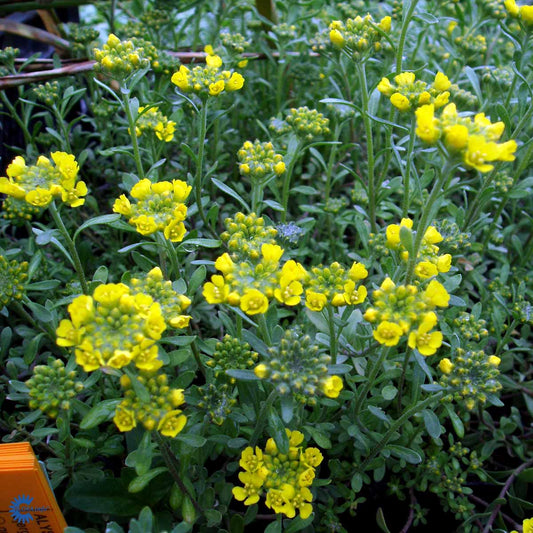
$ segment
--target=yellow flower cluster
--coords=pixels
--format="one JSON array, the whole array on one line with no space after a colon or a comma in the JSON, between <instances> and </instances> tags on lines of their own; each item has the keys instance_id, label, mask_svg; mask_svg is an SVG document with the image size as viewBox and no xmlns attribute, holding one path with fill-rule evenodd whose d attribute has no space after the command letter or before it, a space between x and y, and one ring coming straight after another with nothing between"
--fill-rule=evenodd
<instances>
[{"instance_id":1,"label":"yellow flower cluster","mask_svg":"<svg viewBox=\"0 0 533 533\"><path fill-rule=\"evenodd\" d=\"M187 214L187 208L184 202L190 194L191 187L181 180L165 181L154 183L147 179L143 179L134 185L130 192L130 196L138 201L133 205L124 194L114 202L113 211L129 218L129 223L135 226L137 231L143 235L150 235L159 231L163 231L164 237L173 242L181 242L186 232L183 222Z\"/></svg>"},{"instance_id":2,"label":"yellow flower cluster","mask_svg":"<svg viewBox=\"0 0 533 533\"><path fill-rule=\"evenodd\" d=\"M371 15L367 14L365 17L357 16L353 19L349 18L344 22L337 20L332 22L329 27L329 37L332 44L336 47L352 55L353 59L359 59L361 55L368 51L372 50L379 51L381 48L381 41L383 34L390 32L391 26L391 16L384 16L377 24Z\"/></svg>"},{"instance_id":3,"label":"yellow flower cluster","mask_svg":"<svg viewBox=\"0 0 533 533\"><path fill-rule=\"evenodd\" d=\"M179 408L185 401L182 389L171 389L168 385L168 379L165 374L157 373L143 372L134 379L138 382L133 384L131 379L126 375L122 375L120 381L122 387L125 391L123 400L116 408L113 420L118 429L122 432L129 431L135 427L139 421L149 432L156 428L163 436L175 437L185 426L187 418Z\"/></svg>"},{"instance_id":4,"label":"yellow flower cluster","mask_svg":"<svg viewBox=\"0 0 533 533\"><path fill-rule=\"evenodd\" d=\"M439 248L436 244L444 240L439 231L433 226L429 226L426 231L422 240L420 250L417 258L418 262L415 268L415 274L422 279L427 279L435 276L439 273L445 273L450 270L452 258L450 254L444 254L439 256ZM409 253L402 244L400 238L400 232L402 227L410 231L413 225L413 221L408 218L403 218L400 224L390 224L386 229L386 238L388 247L399 251L402 259L406 262L409 257Z\"/></svg>"},{"instance_id":5,"label":"yellow flower cluster","mask_svg":"<svg viewBox=\"0 0 533 533\"><path fill-rule=\"evenodd\" d=\"M170 120L161 113L157 107L152 107L148 108L140 106L138 110L139 114L136 125L136 134L138 137L145 131L153 131L159 140L166 142L170 142L174 139L174 135L176 123Z\"/></svg>"},{"instance_id":6,"label":"yellow flower cluster","mask_svg":"<svg viewBox=\"0 0 533 533\"><path fill-rule=\"evenodd\" d=\"M160 304L155 302L150 295L142 293L133 294L128 285L120 284L102 284L94 290L93 296L82 295L75 298L68 308L70 319L62 319L56 331L58 346L75 348L76 362L88 372L104 367L121 368L133 362L137 368L149 371L156 370L162 366L162 362L157 358L158 350L155 342L160 339L166 327Z\"/></svg>"},{"instance_id":7,"label":"yellow flower cluster","mask_svg":"<svg viewBox=\"0 0 533 533\"><path fill-rule=\"evenodd\" d=\"M337 398L343 387L343 380L338 375L328 375L328 365L332 362L329 354L321 353L318 346L312 343L311 338L307 335L303 335L300 329L286 331L277 346L268 349L267 357L253 369L257 377L271 382L280 395L292 395L296 401L305 404L316 405L316 397L319 392L330 398Z\"/></svg>"},{"instance_id":8,"label":"yellow flower cluster","mask_svg":"<svg viewBox=\"0 0 533 533\"><path fill-rule=\"evenodd\" d=\"M437 323L437 316L433 309L440 307L447 307L449 302L449 295L443 285L435 280L430 281L424 290L420 291L418 287L413 285L396 285L388 276L378 289L373 292L374 305L366 311L364 315L365 320L378 326L373 331L374 338L381 344L388 346L394 346L398 344L403 336L408 334L408 346L413 349L417 349L422 355L427 356L434 354L441 345L443 338L441 331L432 331Z\"/></svg>"},{"instance_id":9,"label":"yellow flower cluster","mask_svg":"<svg viewBox=\"0 0 533 533\"><path fill-rule=\"evenodd\" d=\"M357 286L357 283L368 276L367 268L362 264L355 261L350 268L347 272L338 262L334 262L329 266L324 267L320 266L311 268L305 279L306 290L305 291L305 304L311 311L320 311L328 304L335 306L356 305L362 303L366 299L367 293L366 287L362 286Z\"/></svg>"},{"instance_id":10,"label":"yellow flower cluster","mask_svg":"<svg viewBox=\"0 0 533 533\"><path fill-rule=\"evenodd\" d=\"M504 0L504 4L506 9L510 16L517 18L523 22L528 26L533 26L533 6L527 5L518 6L515 0Z\"/></svg>"},{"instance_id":11,"label":"yellow flower cluster","mask_svg":"<svg viewBox=\"0 0 533 533\"><path fill-rule=\"evenodd\" d=\"M172 288L172 281L163 279L163 273L159 267L155 267L141 278L133 278L128 282L133 295L140 293L149 295L154 301L159 304L167 326L175 328L186 328L192 316L181 314L191 305L191 300L186 296L178 293Z\"/></svg>"},{"instance_id":12,"label":"yellow flower cluster","mask_svg":"<svg viewBox=\"0 0 533 533\"><path fill-rule=\"evenodd\" d=\"M304 438L302 432L286 430L289 441L289 449L288 454L281 454L272 438L268 439L264 451L259 448L248 447L241 453L240 465L243 470L239 474L239 480L243 483L243 487L234 487L232 491L235 498L239 501L243 501L245 505L252 505L258 502L262 494L266 491L266 505L276 513L281 513L290 518L295 517L297 509L302 520L308 518L313 511L312 504L312 494L308 487L312 485L315 475L315 468L319 466L323 459L321 452L315 447L305 448L302 445Z\"/></svg>"},{"instance_id":13,"label":"yellow flower cluster","mask_svg":"<svg viewBox=\"0 0 533 533\"><path fill-rule=\"evenodd\" d=\"M96 61L95 70L105 73L117 79L122 79L135 71L150 66L150 61L144 55L144 49L137 47L131 40L121 41L115 34L110 34L106 43L104 44L102 49L95 48L93 51Z\"/></svg>"},{"instance_id":14,"label":"yellow flower cluster","mask_svg":"<svg viewBox=\"0 0 533 533\"><path fill-rule=\"evenodd\" d=\"M422 105L433 103L436 109L440 108L448 103L450 94L448 91L451 85L450 80L442 72L438 72L431 86L421 80L416 80L414 72L402 72L394 77L394 84L392 84L388 78L383 77L377 88L382 94L389 97L392 104L398 109L403 112L416 108Z\"/></svg>"},{"instance_id":15,"label":"yellow flower cluster","mask_svg":"<svg viewBox=\"0 0 533 533\"><path fill-rule=\"evenodd\" d=\"M230 92L240 90L243 86L245 80L241 74L233 71L225 70L221 70L222 64L222 59L217 55L212 55L208 54L206 58L206 66L196 66L191 69L181 64L179 71L173 74L171 80L182 92L195 92L201 95L208 96L219 96L223 91Z\"/></svg>"},{"instance_id":16,"label":"yellow flower cluster","mask_svg":"<svg viewBox=\"0 0 533 533\"><path fill-rule=\"evenodd\" d=\"M237 153L239 164L239 172L244 176L250 176L256 179L260 179L269 174L275 174L279 176L285 172L285 165L282 155L275 152L271 142L262 142L255 140L254 142L246 141Z\"/></svg>"},{"instance_id":17,"label":"yellow flower cluster","mask_svg":"<svg viewBox=\"0 0 533 533\"><path fill-rule=\"evenodd\" d=\"M72 207L77 207L83 205L85 201L84 197L87 193L87 185L82 181L76 181L79 169L78 164L75 159L74 155L58 151L51 153L52 162L45 156L39 156L35 165L27 166L23 156L17 156L6 169L7 177L0 177L0 192L17 199L21 199L36 207L46 207L56 198L60 198L63 202Z\"/></svg>"},{"instance_id":18,"label":"yellow flower cluster","mask_svg":"<svg viewBox=\"0 0 533 533\"><path fill-rule=\"evenodd\" d=\"M23 297L25 289L25 283L28 277L28 268L29 266L27 262L19 262L15 260L10 261L0 254L0 309L8 305L14 300L19 300Z\"/></svg>"},{"instance_id":19,"label":"yellow flower cluster","mask_svg":"<svg viewBox=\"0 0 533 533\"><path fill-rule=\"evenodd\" d=\"M442 401L463 403L468 410L472 410L478 402L482 405L486 403L488 395L497 393L502 387L501 383L497 380L499 373L498 367L501 361L498 356L487 356L483 350L467 351L459 347L451 359L445 358L440 361L439 368L443 374L439 383L446 390L447 394Z\"/></svg>"},{"instance_id":20,"label":"yellow flower cluster","mask_svg":"<svg viewBox=\"0 0 533 533\"><path fill-rule=\"evenodd\" d=\"M465 117L458 114L455 104L451 103L444 108L439 118L435 117L435 108L434 104L423 105L416 110L417 122L416 134L424 141L430 144L434 144L441 138L450 153L459 155L466 166L487 173L495 167L490 162L499 161L511 161L515 159L514 153L517 148L517 143L513 140L498 144L497 142L502 135L505 127L503 122L492 123L483 113L476 114L473 120L469 117Z\"/></svg>"}]
</instances>

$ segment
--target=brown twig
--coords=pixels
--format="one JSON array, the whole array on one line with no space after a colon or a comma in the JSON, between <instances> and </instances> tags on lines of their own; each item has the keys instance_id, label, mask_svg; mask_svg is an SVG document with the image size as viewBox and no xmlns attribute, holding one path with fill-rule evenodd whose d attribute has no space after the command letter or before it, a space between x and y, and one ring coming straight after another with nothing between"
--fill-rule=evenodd
<instances>
[{"instance_id":1,"label":"brown twig","mask_svg":"<svg viewBox=\"0 0 533 533\"><path fill-rule=\"evenodd\" d=\"M407 533L414 521L415 512L414 511L414 506L416 503L416 499L414 495L414 491L411 487L409 490L410 500L410 505L408 518L406 523L400 532L401 533Z\"/></svg>"},{"instance_id":2,"label":"brown twig","mask_svg":"<svg viewBox=\"0 0 533 533\"><path fill-rule=\"evenodd\" d=\"M529 467L533 463L533 459L531 459L519 467L510 475L499 494L497 499L504 499L515 478L524 470ZM493 510L485 527L483 530L483 533L488 533L491 531L492 525L500 511L501 504L497 504Z\"/></svg>"},{"instance_id":3,"label":"brown twig","mask_svg":"<svg viewBox=\"0 0 533 533\"><path fill-rule=\"evenodd\" d=\"M88 0L42 0L24 1L24 0L15 2L11 0L0 0L0 15L4 15L16 12L20 12L31 11L41 9L51 9L76 6L93 3L92 1Z\"/></svg>"},{"instance_id":4,"label":"brown twig","mask_svg":"<svg viewBox=\"0 0 533 533\"><path fill-rule=\"evenodd\" d=\"M70 49L70 43L64 39L44 30L22 23L9 19L2 18L0 21L0 31L17 35L33 40L45 43L64 50Z\"/></svg>"},{"instance_id":5,"label":"brown twig","mask_svg":"<svg viewBox=\"0 0 533 533\"><path fill-rule=\"evenodd\" d=\"M501 512L502 517L508 522L513 529L517 529L521 526L518 523L505 513ZM489 506L489 503L473 494L468 494L468 498L474 502L484 506L487 507Z\"/></svg>"}]
</instances>

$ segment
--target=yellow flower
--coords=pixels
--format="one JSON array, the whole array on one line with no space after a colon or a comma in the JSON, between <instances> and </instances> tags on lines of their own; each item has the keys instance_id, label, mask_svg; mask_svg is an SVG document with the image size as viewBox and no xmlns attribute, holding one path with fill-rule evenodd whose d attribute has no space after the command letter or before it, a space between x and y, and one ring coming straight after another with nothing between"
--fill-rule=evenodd
<instances>
[{"instance_id":1,"label":"yellow flower","mask_svg":"<svg viewBox=\"0 0 533 533\"><path fill-rule=\"evenodd\" d=\"M343 388L343 382L341 378L336 375L326 377L326 379L322 384L322 390L325 395L330 398L337 398L340 392Z\"/></svg>"},{"instance_id":2,"label":"yellow flower","mask_svg":"<svg viewBox=\"0 0 533 533\"><path fill-rule=\"evenodd\" d=\"M259 476L250 472L239 472L239 479L244 485L244 487L233 487L232 492L233 496L239 501L243 501L245 505L253 505L259 501L259 492L263 484L263 479Z\"/></svg>"},{"instance_id":3,"label":"yellow flower","mask_svg":"<svg viewBox=\"0 0 533 533\"><path fill-rule=\"evenodd\" d=\"M528 25L533 25L533 6L532 6L525 5L520 7L520 16L523 21ZM524 531L525 533L525 528Z\"/></svg>"},{"instance_id":4,"label":"yellow flower","mask_svg":"<svg viewBox=\"0 0 533 533\"><path fill-rule=\"evenodd\" d=\"M511 16L517 17L519 14L519 8L515 0L504 0L504 4L506 9Z\"/></svg>"},{"instance_id":5,"label":"yellow flower","mask_svg":"<svg viewBox=\"0 0 533 533\"><path fill-rule=\"evenodd\" d=\"M225 86L226 91L230 92L234 91L239 90L243 87L244 83L244 78L240 73L234 72L231 76L226 82L226 88Z\"/></svg>"},{"instance_id":6,"label":"yellow flower","mask_svg":"<svg viewBox=\"0 0 533 533\"><path fill-rule=\"evenodd\" d=\"M224 80L219 80L209 85L209 94L212 96L218 96L220 93L224 91L225 85L225 84Z\"/></svg>"},{"instance_id":7,"label":"yellow flower","mask_svg":"<svg viewBox=\"0 0 533 533\"><path fill-rule=\"evenodd\" d=\"M451 263L452 257L450 254L445 254L443 255L438 257L437 262L437 268L440 273L445 273L449 271L451 267Z\"/></svg>"},{"instance_id":8,"label":"yellow flower","mask_svg":"<svg viewBox=\"0 0 533 533\"><path fill-rule=\"evenodd\" d=\"M350 279L356 281L364 279L368 276L368 272L366 268L362 263L354 262L351 267L349 271L349 275Z\"/></svg>"},{"instance_id":9,"label":"yellow flower","mask_svg":"<svg viewBox=\"0 0 533 533\"><path fill-rule=\"evenodd\" d=\"M23 174L26 168L26 163L22 156L16 156L13 160L8 166L6 170L8 177L12 178L17 177Z\"/></svg>"},{"instance_id":10,"label":"yellow flower","mask_svg":"<svg viewBox=\"0 0 533 533\"><path fill-rule=\"evenodd\" d=\"M207 53L210 55L207 55L206 60L206 64L211 67L218 68L222 66L222 60L219 56L214 54L211 47L211 53Z\"/></svg>"},{"instance_id":11,"label":"yellow flower","mask_svg":"<svg viewBox=\"0 0 533 533\"><path fill-rule=\"evenodd\" d=\"M417 349L422 355L427 356L434 354L438 348L442 345L443 335L440 331L429 333L429 331L437 324L437 318L434 312L429 312L424 318L417 331L415 332L411 332L408 338L408 346L413 349Z\"/></svg>"},{"instance_id":12,"label":"yellow flower","mask_svg":"<svg viewBox=\"0 0 533 533\"><path fill-rule=\"evenodd\" d=\"M440 72L438 72L435 77L433 84L433 87L437 90L441 92L446 91L450 88L451 84L450 80L448 78L444 73Z\"/></svg>"},{"instance_id":13,"label":"yellow flower","mask_svg":"<svg viewBox=\"0 0 533 533\"><path fill-rule=\"evenodd\" d=\"M318 449L313 447L308 447L310 448L306 448L303 455L304 463L312 467L317 467L322 462L323 458L321 453Z\"/></svg>"},{"instance_id":14,"label":"yellow flower","mask_svg":"<svg viewBox=\"0 0 533 533\"><path fill-rule=\"evenodd\" d=\"M70 320L64 319L60 321L59 327L56 330L57 339L56 342L59 346L65 347L69 347L77 345L80 341L81 337L81 332L75 328Z\"/></svg>"},{"instance_id":15,"label":"yellow flower","mask_svg":"<svg viewBox=\"0 0 533 533\"><path fill-rule=\"evenodd\" d=\"M344 292L343 296L345 301L348 305L356 305L364 302L367 296L367 290L365 286L361 286L356 289L355 281L349 280L344 286Z\"/></svg>"},{"instance_id":16,"label":"yellow flower","mask_svg":"<svg viewBox=\"0 0 533 533\"><path fill-rule=\"evenodd\" d=\"M416 134L424 141L430 144L434 144L440 137L440 130L437 128L438 122L434 115L434 104L428 104L417 108L416 112L417 122Z\"/></svg>"},{"instance_id":17,"label":"yellow flower","mask_svg":"<svg viewBox=\"0 0 533 533\"><path fill-rule=\"evenodd\" d=\"M341 49L344 45L345 41L344 37L341 32L337 29L332 29L329 33L329 37L332 44L337 47Z\"/></svg>"},{"instance_id":18,"label":"yellow flower","mask_svg":"<svg viewBox=\"0 0 533 533\"><path fill-rule=\"evenodd\" d=\"M414 73L412 72L402 72L394 77L394 80L397 85L403 86L410 85L414 83L416 78Z\"/></svg>"},{"instance_id":19,"label":"yellow flower","mask_svg":"<svg viewBox=\"0 0 533 533\"><path fill-rule=\"evenodd\" d=\"M186 230L185 225L181 221L174 219L169 222L165 227L163 231L164 237L172 242L181 242L186 234Z\"/></svg>"},{"instance_id":20,"label":"yellow flower","mask_svg":"<svg viewBox=\"0 0 533 533\"><path fill-rule=\"evenodd\" d=\"M412 230L413 222L410 218L403 218L400 223L400 225L394 224L387 225L386 232L387 246L390 248L396 248L400 243L400 233L401 227L405 227Z\"/></svg>"},{"instance_id":21,"label":"yellow flower","mask_svg":"<svg viewBox=\"0 0 533 533\"><path fill-rule=\"evenodd\" d=\"M49 190L38 187L37 188L28 192L25 197L26 202L37 207L46 207L51 203L52 199L52 195Z\"/></svg>"},{"instance_id":22,"label":"yellow flower","mask_svg":"<svg viewBox=\"0 0 533 533\"><path fill-rule=\"evenodd\" d=\"M445 139L446 145L450 147L455 150L461 150L467 146L469 134L468 129L465 125L459 124L455 124L450 127L445 129Z\"/></svg>"},{"instance_id":23,"label":"yellow flower","mask_svg":"<svg viewBox=\"0 0 533 533\"><path fill-rule=\"evenodd\" d=\"M167 412L159 422L157 428L160 433L165 436L171 437L175 437L182 430L186 423L187 419L185 415L183 415L181 410L174 410Z\"/></svg>"},{"instance_id":24,"label":"yellow flower","mask_svg":"<svg viewBox=\"0 0 533 533\"><path fill-rule=\"evenodd\" d=\"M497 356L493 355L488 358L489 365L490 364L494 366L499 366L501 362L501 359Z\"/></svg>"},{"instance_id":25,"label":"yellow flower","mask_svg":"<svg viewBox=\"0 0 533 533\"><path fill-rule=\"evenodd\" d=\"M229 287L225 283L223 276L217 275L213 275L210 282L205 283L203 290L203 295L207 302L211 304L221 303L225 302L228 296L229 292Z\"/></svg>"},{"instance_id":26,"label":"yellow flower","mask_svg":"<svg viewBox=\"0 0 533 533\"><path fill-rule=\"evenodd\" d=\"M132 211L130 202L126 196L123 193L119 198L115 200L113 207L113 212L121 214L125 216L129 216Z\"/></svg>"},{"instance_id":27,"label":"yellow flower","mask_svg":"<svg viewBox=\"0 0 533 533\"><path fill-rule=\"evenodd\" d=\"M247 289L244 294L240 300L240 306L241 310L249 315L263 314L267 311L269 303L267 297L257 289Z\"/></svg>"},{"instance_id":28,"label":"yellow flower","mask_svg":"<svg viewBox=\"0 0 533 533\"><path fill-rule=\"evenodd\" d=\"M181 64L179 71L173 74L171 78L171 82L177 86L181 90L187 92L192 89L189 83L189 76L190 70L185 66Z\"/></svg>"},{"instance_id":29,"label":"yellow flower","mask_svg":"<svg viewBox=\"0 0 533 533\"><path fill-rule=\"evenodd\" d=\"M155 233L157 230L157 225L154 216L148 216L143 214L137 217L130 218L130 223L134 224L138 233L142 235L149 235Z\"/></svg>"},{"instance_id":30,"label":"yellow flower","mask_svg":"<svg viewBox=\"0 0 533 533\"><path fill-rule=\"evenodd\" d=\"M390 98L391 103L398 109L401 111L407 111L410 109L411 105L409 100L407 97L400 93L394 93Z\"/></svg>"},{"instance_id":31,"label":"yellow flower","mask_svg":"<svg viewBox=\"0 0 533 533\"><path fill-rule=\"evenodd\" d=\"M393 346L397 345L403 333L402 329L399 325L392 322L386 321L382 321L374 331L373 334L374 338L381 344L385 344L387 346Z\"/></svg>"},{"instance_id":32,"label":"yellow flower","mask_svg":"<svg viewBox=\"0 0 533 533\"><path fill-rule=\"evenodd\" d=\"M279 245L271 244L263 244L261 247L261 252L265 261L277 264L282 255L284 251Z\"/></svg>"},{"instance_id":33,"label":"yellow flower","mask_svg":"<svg viewBox=\"0 0 533 533\"><path fill-rule=\"evenodd\" d=\"M453 363L447 358L443 358L439 363L439 369L445 374L449 375L452 371L454 367Z\"/></svg>"},{"instance_id":34,"label":"yellow flower","mask_svg":"<svg viewBox=\"0 0 533 533\"><path fill-rule=\"evenodd\" d=\"M423 279L427 279L435 276L439 273L437 266L432 263L428 261L422 261L417 264L415 268L415 274L419 277Z\"/></svg>"},{"instance_id":35,"label":"yellow flower","mask_svg":"<svg viewBox=\"0 0 533 533\"><path fill-rule=\"evenodd\" d=\"M306 298L305 305L312 311L321 311L327 303L327 298L325 294L316 292L309 289L307 289L305 294Z\"/></svg>"},{"instance_id":36,"label":"yellow flower","mask_svg":"<svg viewBox=\"0 0 533 533\"><path fill-rule=\"evenodd\" d=\"M268 366L263 363L259 363L254 369L254 372L256 376L260 379L264 379L268 377L270 373Z\"/></svg>"},{"instance_id":37,"label":"yellow flower","mask_svg":"<svg viewBox=\"0 0 533 533\"><path fill-rule=\"evenodd\" d=\"M391 26L392 20L390 16L386 16L381 19L381 20L378 25L384 32L389 32L391 28Z\"/></svg>"},{"instance_id":38,"label":"yellow flower","mask_svg":"<svg viewBox=\"0 0 533 533\"><path fill-rule=\"evenodd\" d=\"M442 284L436 280L432 280L428 285L424 293L425 297L429 300L431 304L440 307L447 307L449 303L450 296Z\"/></svg>"},{"instance_id":39,"label":"yellow flower","mask_svg":"<svg viewBox=\"0 0 533 533\"><path fill-rule=\"evenodd\" d=\"M269 489L265 503L268 508L272 508L277 513L283 513L289 518L293 518L296 513L295 508L291 501L295 494L295 490L293 486L287 483L283 484L281 489Z\"/></svg>"},{"instance_id":40,"label":"yellow flower","mask_svg":"<svg viewBox=\"0 0 533 533\"><path fill-rule=\"evenodd\" d=\"M136 426L136 421L134 412L121 406L117 406L113 420L118 429L122 432L129 431Z\"/></svg>"},{"instance_id":41,"label":"yellow flower","mask_svg":"<svg viewBox=\"0 0 533 533\"><path fill-rule=\"evenodd\" d=\"M394 90L389 79L385 77L383 77L379 83L377 87L378 91L386 96L391 96Z\"/></svg>"}]
</instances>

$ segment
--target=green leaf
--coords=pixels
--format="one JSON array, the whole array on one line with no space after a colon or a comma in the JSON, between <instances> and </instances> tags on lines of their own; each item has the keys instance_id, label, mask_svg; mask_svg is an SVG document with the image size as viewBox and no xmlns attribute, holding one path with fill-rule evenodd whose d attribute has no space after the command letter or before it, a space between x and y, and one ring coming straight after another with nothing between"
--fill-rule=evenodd
<instances>
[{"instance_id":1,"label":"green leaf","mask_svg":"<svg viewBox=\"0 0 533 533\"><path fill-rule=\"evenodd\" d=\"M402 459L411 464L419 464L422 462L422 458L420 454L410 449L403 446L390 444L391 445L387 445L385 449L390 451L394 455Z\"/></svg>"},{"instance_id":2,"label":"green leaf","mask_svg":"<svg viewBox=\"0 0 533 533\"><path fill-rule=\"evenodd\" d=\"M187 246L190 245L206 248L217 248L221 245L221 241L216 239L198 238L192 238L182 242L178 248L178 250L187 249Z\"/></svg>"},{"instance_id":3,"label":"green leaf","mask_svg":"<svg viewBox=\"0 0 533 533\"><path fill-rule=\"evenodd\" d=\"M377 512L376 518L376 522L379 528L386 533L390 533L390 531L387 526L386 523L382 508L380 507Z\"/></svg>"},{"instance_id":4,"label":"green leaf","mask_svg":"<svg viewBox=\"0 0 533 533\"><path fill-rule=\"evenodd\" d=\"M219 524L222 520L222 514L218 511L215 509L208 509L204 511L204 513L208 523L207 524L208 527L213 527Z\"/></svg>"},{"instance_id":5,"label":"green leaf","mask_svg":"<svg viewBox=\"0 0 533 533\"><path fill-rule=\"evenodd\" d=\"M150 469L152 462L154 446L151 439L151 434L149 431L145 431L137 449L129 453L125 461L126 465L135 468L136 475L141 476L147 473Z\"/></svg>"},{"instance_id":6,"label":"green leaf","mask_svg":"<svg viewBox=\"0 0 533 533\"><path fill-rule=\"evenodd\" d=\"M247 381L255 381L259 380L259 379L252 370L231 369L226 371L226 375L234 378L238 380Z\"/></svg>"},{"instance_id":7,"label":"green leaf","mask_svg":"<svg viewBox=\"0 0 533 533\"><path fill-rule=\"evenodd\" d=\"M26 304L30 309L37 320L41 322L46 323L51 322L54 318L54 314L45 307L35 302L27 301Z\"/></svg>"},{"instance_id":8,"label":"green leaf","mask_svg":"<svg viewBox=\"0 0 533 533\"><path fill-rule=\"evenodd\" d=\"M282 533L282 523L277 520L273 522L272 522L265 528L264 533Z\"/></svg>"},{"instance_id":9,"label":"green leaf","mask_svg":"<svg viewBox=\"0 0 533 533\"><path fill-rule=\"evenodd\" d=\"M436 414L429 410L426 409L422 411L422 414L425 426L428 433L432 438L438 438L442 433L442 428L440 424L439 420Z\"/></svg>"},{"instance_id":10,"label":"green leaf","mask_svg":"<svg viewBox=\"0 0 533 533\"><path fill-rule=\"evenodd\" d=\"M147 472L139 476L132 480L128 486L128 492L133 493L139 492L147 486L149 482L160 474L169 470L165 467L158 467Z\"/></svg>"},{"instance_id":11,"label":"green leaf","mask_svg":"<svg viewBox=\"0 0 533 533\"><path fill-rule=\"evenodd\" d=\"M390 417L379 407L371 405L368 406L368 411L378 418L388 423L390 423Z\"/></svg>"},{"instance_id":12,"label":"green leaf","mask_svg":"<svg viewBox=\"0 0 533 533\"><path fill-rule=\"evenodd\" d=\"M92 408L82 420L79 427L84 430L93 428L103 422L111 419L115 412L116 408L121 401L120 399L114 399L110 400L104 400Z\"/></svg>"},{"instance_id":13,"label":"green leaf","mask_svg":"<svg viewBox=\"0 0 533 533\"><path fill-rule=\"evenodd\" d=\"M286 432L285 426L274 408L271 406L269 410L267 415L268 423L270 434L274 440L279 451L283 454L287 454L289 450L289 439Z\"/></svg>"},{"instance_id":14,"label":"green leaf","mask_svg":"<svg viewBox=\"0 0 533 533\"><path fill-rule=\"evenodd\" d=\"M303 429L308 432L319 447L325 449L330 449L332 446L330 439L323 433L318 430L314 427L309 425L304 425Z\"/></svg>"},{"instance_id":15,"label":"green leaf","mask_svg":"<svg viewBox=\"0 0 533 533\"><path fill-rule=\"evenodd\" d=\"M148 533L153 531L153 515L150 507L144 507L139 515L139 519L131 519L129 526L129 533Z\"/></svg>"},{"instance_id":16,"label":"green leaf","mask_svg":"<svg viewBox=\"0 0 533 533\"><path fill-rule=\"evenodd\" d=\"M453 407L448 404L443 404L451 421L455 432L460 439L464 438L465 431L463 423L461 419L455 412L453 409Z\"/></svg>"},{"instance_id":17,"label":"green leaf","mask_svg":"<svg viewBox=\"0 0 533 533\"><path fill-rule=\"evenodd\" d=\"M239 194L226 184L215 178L211 178L212 183L219 189L227 194L239 202L243 206L245 210L249 212L250 208L246 202Z\"/></svg>"},{"instance_id":18,"label":"green leaf","mask_svg":"<svg viewBox=\"0 0 533 533\"><path fill-rule=\"evenodd\" d=\"M190 278L188 285L188 294L194 295L198 289L202 284L205 281L207 272L205 265L200 265L194 272Z\"/></svg>"},{"instance_id":19,"label":"green leaf","mask_svg":"<svg viewBox=\"0 0 533 533\"><path fill-rule=\"evenodd\" d=\"M395 398L398 392L397 388L395 386L391 385L387 385L382 389L381 394L382 395L384 399L389 401Z\"/></svg>"},{"instance_id":20,"label":"green leaf","mask_svg":"<svg viewBox=\"0 0 533 533\"><path fill-rule=\"evenodd\" d=\"M104 215L93 218L88 220L78 227L76 231L73 236L73 240L75 241L78 235L84 230L90 227L98 225L102 225L117 221L121 218L121 214L107 214L109 215Z\"/></svg>"},{"instance_id":21,"label":"green leaf","mask_svg":"<svg viewBox=\"0 0 533 533\"><path fill-rule=\"evenodd\" d=\"M183 434L181 433L176 436L176 440L178 440L192 448L200 448L204 446L207 441L205 437L195 434Z\"/></svg>"},{"instance_id":22,"label":"green leaf","mask_svg":"<svg viewBox=\"0 0 533 533\"><path fill-rule=\"evenodd\" d=\"M302 530L312 523L315 514L311 514L310 516L303 520L300 516L297 516L293 519L289 521L285 521L284 524L289 523L289 525L284 528L284 533L295 533Z\"/></svg>"}]
</instances>

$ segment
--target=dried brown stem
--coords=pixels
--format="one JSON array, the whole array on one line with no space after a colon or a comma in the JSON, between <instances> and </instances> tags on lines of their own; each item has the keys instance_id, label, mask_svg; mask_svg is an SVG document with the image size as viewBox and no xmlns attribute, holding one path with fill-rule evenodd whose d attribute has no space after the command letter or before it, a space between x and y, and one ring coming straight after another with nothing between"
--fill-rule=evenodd
<instances>
[{"instance_id":1,"label":"dried brown stem","mask_svg":"<svg viewBox=\"0 0 533 533\"><path fill-rule=\"evenodd\" d=\"M64 39L44 30L22 23L9 19L2 18L0 21L0 31L17 35L33 40L45 43L64 50L70 49L70 43Z\"/></svg>"}]
</instances>

